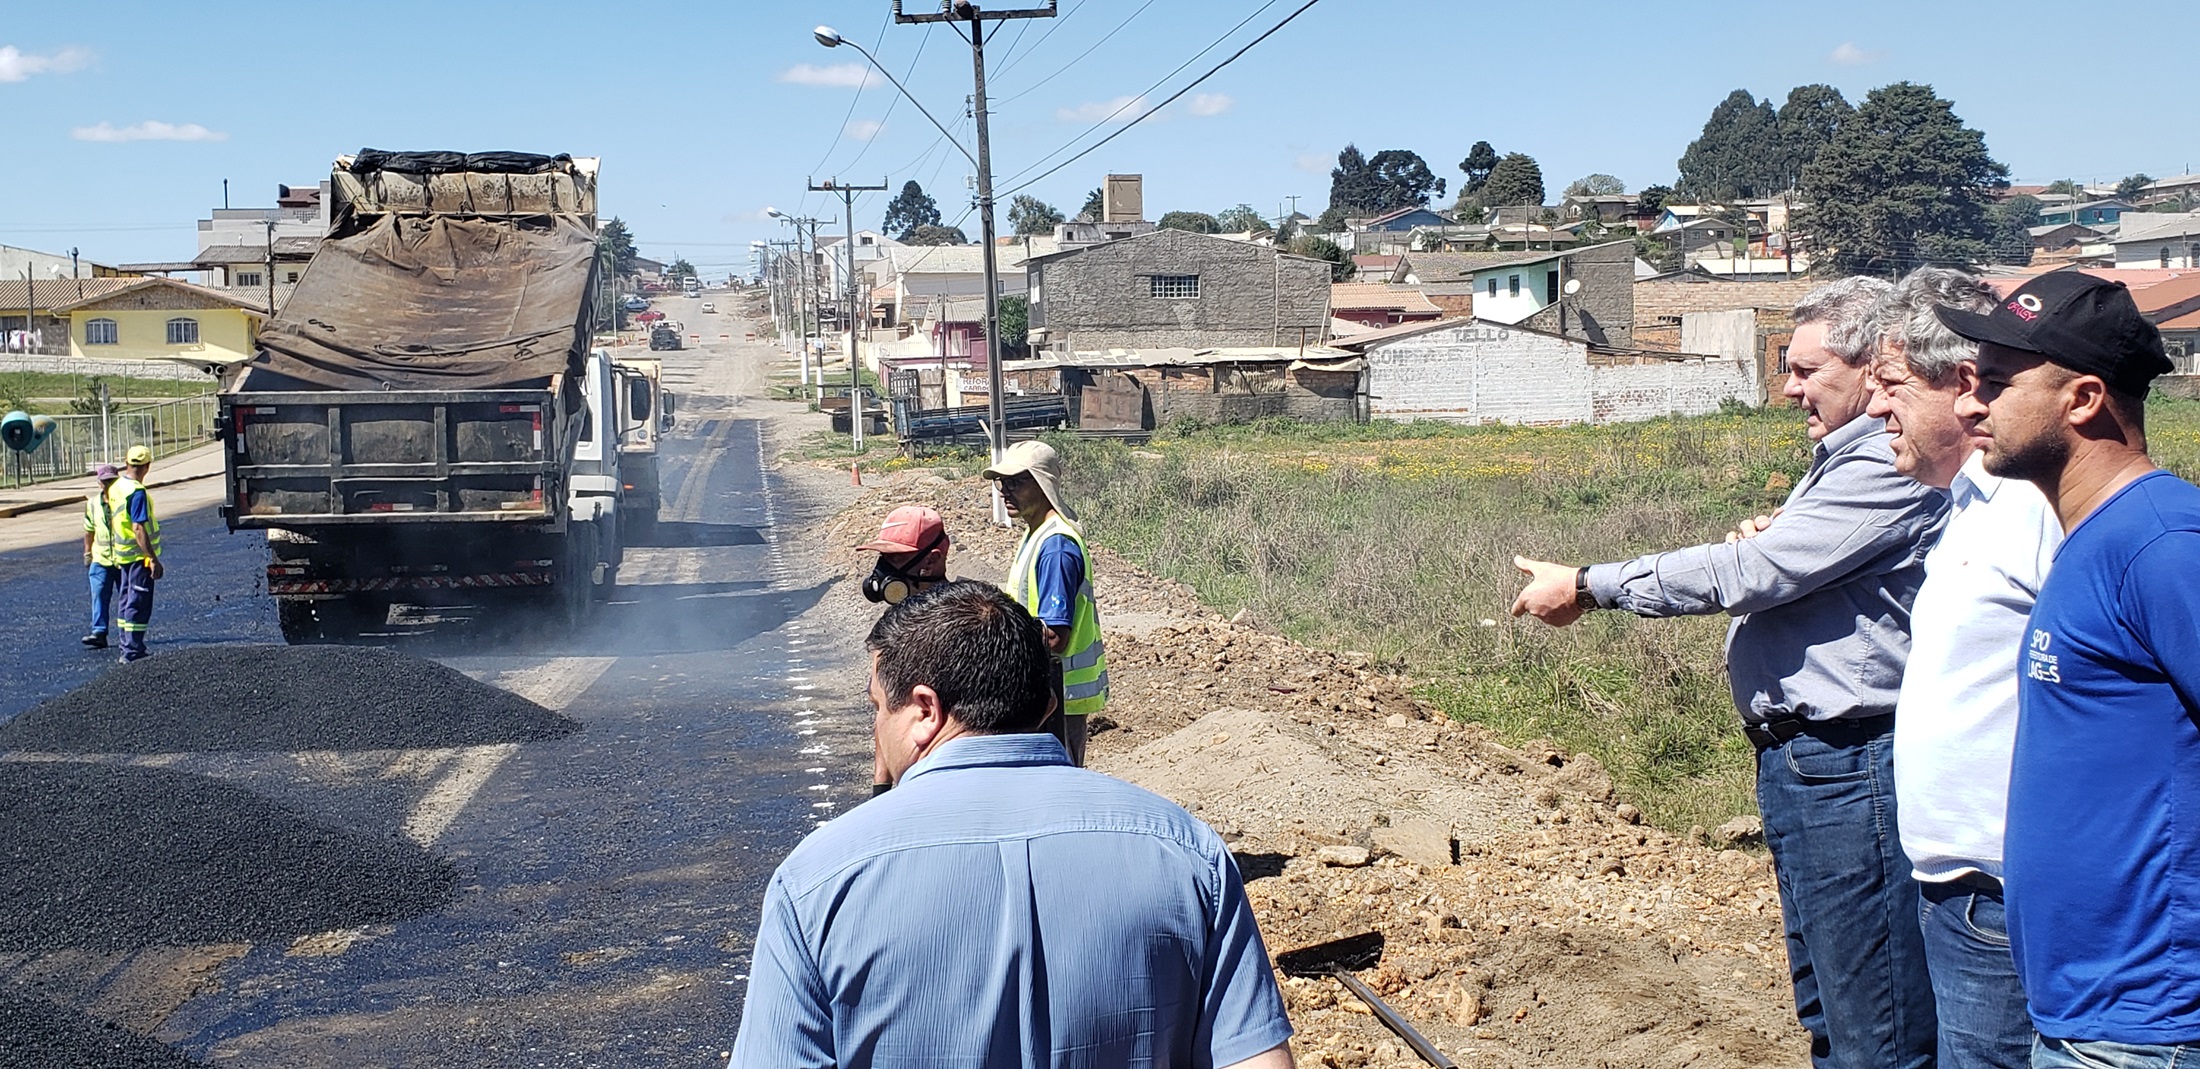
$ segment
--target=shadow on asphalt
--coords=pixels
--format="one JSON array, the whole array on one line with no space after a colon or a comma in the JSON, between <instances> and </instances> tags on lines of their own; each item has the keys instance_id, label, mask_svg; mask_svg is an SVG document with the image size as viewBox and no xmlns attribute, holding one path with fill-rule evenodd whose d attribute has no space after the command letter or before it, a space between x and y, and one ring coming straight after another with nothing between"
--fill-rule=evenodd
<instances>
[{"instance_id":1,"label":"shadow on asphalt","mask_svg":"<svg viewBox=\"0 0 2200 1069\"><path fill-rule=\"evenodd\" d=\"M576 632L563 632L546 611L505 604L399 607L384 624L366 627L343 643L384 646L424 655L650 656L731 650L778 629L816 605L831 584L824 581L808 588L775 590L762 580L620 586L610 601L596 605L592 617Z\"/></svg>"},{"instance_id":2,"label":"shadow on asphalt","mask_svg":"<svg viewBox=\"0 0 2200 1069\"><path fill-rule=\"evenodd\" d=\"M768 544L761 527L747 525L676 521L659 521L648 535L630 542L630 546L656 548L710 548L761 545Z\"/></svg>"}]
</instances>

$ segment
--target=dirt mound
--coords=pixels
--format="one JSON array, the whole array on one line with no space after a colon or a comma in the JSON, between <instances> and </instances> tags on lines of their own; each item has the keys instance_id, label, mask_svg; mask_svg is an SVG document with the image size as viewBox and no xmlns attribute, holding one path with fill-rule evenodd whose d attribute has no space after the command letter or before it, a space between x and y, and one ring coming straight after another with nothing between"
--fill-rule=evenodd
<instances>
[{"instance_id":1,"label":"dirt mound","mask_svg":"<svg viewBox=\"0 0 2200 1069\"><path fill-rule=\"evenodd\" d=\"M426 659L370 647L237 645L176 648L110 671L85 686L41 704L0 727L0 748L57 753L168 753L185 752L415 749L530 741L567 735L580 726L532 702Z\"/></svg>"},{"instance_id":2,"label":"dirt mound","mask_svg":"<svg viewBox=\"0 0 2200 1069\"><path fill-rule=\"evenodd\" d=\"M1373 929L1389 942L1381 965L1360 975L1461 1064L1514 1066L1804 1066L1809 1041L1794 1022L1774 881L1762 854L1707 846L1642 824L1594 760L1540 744L1506 747L1481 728L1450 721L1413 694L1411 682L1348 652L1315 650L1210 611L1184 585L1150 576L1101 545L1094 547L1112 685L1107 710L1093 719L1092 766L1178 800L1232 843L1271 954ZM827 563L859 576L870 555L839 548L865 540L892 506L915 502L939 507L955 540L954 572L997 579L1014 547L1015 532L990 526L984 486L909 474L867 477L871 491L822 531ZM1421 1063L1332 980L1286 979L1301 1066L1407 1066Z\"/></svg>"},{"instance_id":3,"label":"dirt mound","mask_svg":"<svg viewBox=\"0 0 2200 1069\"><path fill-rule=\"evenodd\" d=\"M252 793L210 777L152 768L44 761L0 763L0 951L100 950L277 940L415 916L443 906L455 894L455 870L419 847L394 836L370 836L313 822Z\"/></svg>"}]
</instances>

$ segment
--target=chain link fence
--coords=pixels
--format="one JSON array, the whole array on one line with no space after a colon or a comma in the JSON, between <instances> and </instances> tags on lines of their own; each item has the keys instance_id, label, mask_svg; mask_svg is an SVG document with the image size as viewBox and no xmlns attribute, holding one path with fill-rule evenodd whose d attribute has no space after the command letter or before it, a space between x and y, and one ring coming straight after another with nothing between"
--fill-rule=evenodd
<instances>
[{"instance_id":1,"label":"chain link fence","mask_svg":"<svg viewBox=\"0 0 2200 1069\"><path fill-rule=\"evenodd\" d=\"M158 459L197 447L212 440L218 408L217 395L209 393L148 404L115 407L105 413L53 415L57 428L35 448L25 452L0 449L0 487L11 488L38 482L79 477L101 462L120 463L127 450L134 445L147 445Z\"/></svg>"}]
</instances>

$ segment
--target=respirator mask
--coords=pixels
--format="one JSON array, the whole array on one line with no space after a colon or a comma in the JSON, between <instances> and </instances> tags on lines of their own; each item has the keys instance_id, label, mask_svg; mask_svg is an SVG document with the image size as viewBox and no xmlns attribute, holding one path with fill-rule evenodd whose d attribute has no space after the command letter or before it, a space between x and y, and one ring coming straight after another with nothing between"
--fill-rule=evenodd
<instances>
[{"instance_id":1,"label":"respirator mask","mask_svg":"<svg viewBox=\"0 0 2200 1069\"><path fill-rule=\"evenodd\" d=\"M886 604L890 606L902 603L915 591L919 583L943 581L943 577L920 576L890 563L882 552L870 574L862 581L861 592L868 601ZM911 555L911 567L925 560L944 538L944 532L936 533L930 540Z\"/></svg>"}]
</instances>

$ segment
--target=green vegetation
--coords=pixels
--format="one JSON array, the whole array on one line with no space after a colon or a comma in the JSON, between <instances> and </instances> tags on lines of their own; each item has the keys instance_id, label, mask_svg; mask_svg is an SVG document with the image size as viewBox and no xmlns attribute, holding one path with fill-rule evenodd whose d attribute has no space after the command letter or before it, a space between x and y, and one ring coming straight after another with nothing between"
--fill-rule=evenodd
<instances>
[{"instance_id":1,"label":"green vegetation","mask_svg":"<svg viewBox=\"0 0 2200 1069\"><path fill-rule=\"evenodd\" d=\"M1363 650L1419 681L1423 693L1458 718L1486 724L1512 741L1541 737L1604 762L1624 796L1665 828L1711 825L1752 809L1752 751L1739 734L1723 671L1724 618L1645 620L1622 613L1596 613L1568 630L1509 618L1508 608L1522 581L1511 562L1514 554L1572 563L1605 561L1719 538L1738 519L1776 506L1807 464L1808 440L1794 411L1736 409L1709 416L1600 427L1461 427L1445 424L1293 424L1173 428L1145 448L1061 439L1073 495L1093 537L1156 573L1190 583L1219 613L1248 609L1259 622L1313 645ZM2160 400L2150 406L2150 441L2158 458L2188 479L2200 475L2200 402Z\"/></svg>"},{"instance_id":2,"label":"green vegetation","mask_svg":"<svg viewBox=\"0 0 2200 1069\"><path fill-rule=\"evenodd\" d=\"M158 379L94 376L62 372L0 371L0 399L4 399L13 407L29 406L29 410L57 414L68 413L97 414L98 383L105 381L112 404L121 405L136 401L195 396L213 391L213 382L208 379Z\"/></svg>"}]
</instances>

